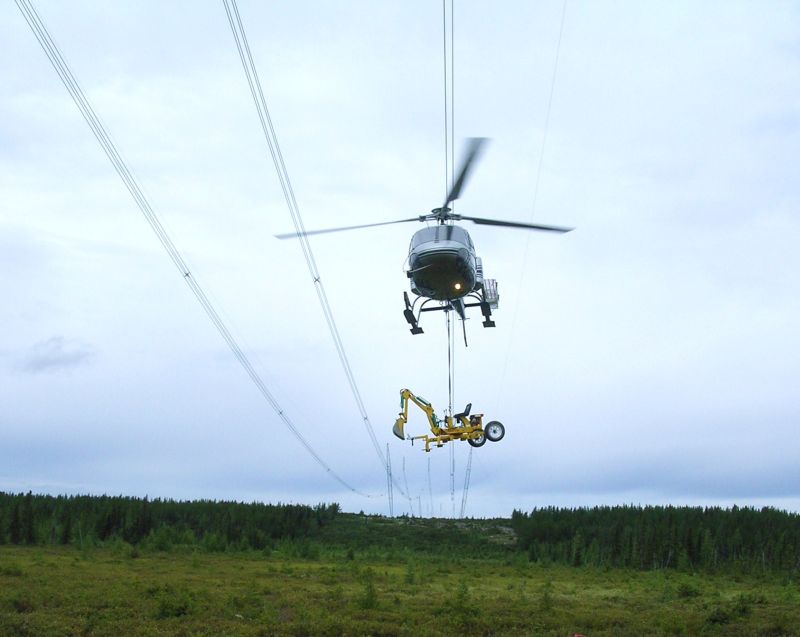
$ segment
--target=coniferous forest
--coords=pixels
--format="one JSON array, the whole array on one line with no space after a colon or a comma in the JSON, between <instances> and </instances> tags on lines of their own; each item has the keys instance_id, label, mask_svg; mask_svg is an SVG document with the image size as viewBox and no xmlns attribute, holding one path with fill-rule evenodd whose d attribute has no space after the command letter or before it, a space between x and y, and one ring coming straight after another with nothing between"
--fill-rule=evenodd
<instances>
[{"instance_id":1,"label":"coniferous forest","mask_svg":"<svg viewBox=\"0 0 800 637\"><path fill-rule=\"evenodd\" d=\"M800 568L800 515L770 508L739 508L650 506L644 507L622 506L578 509L547 508L534 510L530 514L514 511L511 520L518 539L518 550L527 551L531 561L550 561L561 564L624 567L647 570L664 568L711 571L722 568L732 568L743 571L762 570L794 571Z\"/></svg>"},{"instance_id":2,"label":"coniferous forest","mask_svg":"<svg viewBox=\"0 0 800 637\"><path fill-rule=\"evenodd\" d=\"M209 551L262 550L280 540L314 541L322 545L356 549L390 547L394 550L413 549L435 553L437 548L463 546L473 555L523 553L530 562L582 566L617 567L647 570L713 571L720 568L741 571L794 571L800 568L800 515L770 508L633 507L545 508L526 513L514 511L510 520L492 520L492 525L511 525L515 540L503 545L480 542L478 527L456 526L453 521L402 518L397 526L360 524L342 519L360 517L341 513L338 504L316 505L243 503L205 500L186 501L104 496L56 496L0 493L0 544L96 546L119 541L156 550L167 550L176 545L194 546Z\"/></svg>"},{"instance_id":3,"label":"coniferous forest","mask_svg":"<svg viewBox=\"0 0 800 637\"><path fill-rule=\"evenodd\" d=\"M162 551L175 544L198 545L209 550L262 549L274 540L304 538L311 535L335 517L340 508L336 504L311 507L306 505L245 503L204 500L180 501L116 496L53 496L26 494L9 494L0 492L0 543L21 544L71 544L84 546L116 540L121 540L133 545L146 544Z\"/></svg>"}]
</instances>

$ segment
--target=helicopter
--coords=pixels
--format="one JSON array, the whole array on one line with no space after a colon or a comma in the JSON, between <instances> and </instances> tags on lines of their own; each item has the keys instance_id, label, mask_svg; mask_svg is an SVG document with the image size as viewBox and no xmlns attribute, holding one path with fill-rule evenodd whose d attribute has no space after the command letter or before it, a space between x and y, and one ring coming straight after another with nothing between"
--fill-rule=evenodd
<instances>
[{"instance_id":1,"label":"helicopter","mask_svg":"<svg viewBox=\"0 0 800 637\"><path fill-rule=\"evenodd\" d=\"M466 344L466 308L479 307L483 318L483 327L495 327L491 312L498 307L499 298L496 280L484 278L482 259L478 257L469 233L454 222L470 221L476 224L562 233L570 232L573 228L499 220L456 214L449 205L459 198L473 166L482 153L487 138L470 138L456 179L453 183L442 206L434 209L429 213L406 219L275 235L278 239L284 239L416 221L435 223L413 233L409 248L407 276L410 280L410 289L415 298L412 303L407 292L403 292L405 307L403 313L413 335L424 333L419 324L422 312L454 310L461 320Z\"/></svg>"}]
</instances>

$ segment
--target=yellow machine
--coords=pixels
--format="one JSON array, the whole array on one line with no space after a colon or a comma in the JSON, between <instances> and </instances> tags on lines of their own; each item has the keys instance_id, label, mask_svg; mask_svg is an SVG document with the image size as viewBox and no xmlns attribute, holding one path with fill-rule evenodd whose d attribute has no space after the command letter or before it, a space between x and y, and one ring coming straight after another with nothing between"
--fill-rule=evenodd
<instances>
[{"instance_id":1,"label":"yellow machine","mask_svg":"<svg viewBox=\"0 0 800 637\"><path fill-rule=\"evenodd\" d=\"M442 447L444 443L455 440L466 440L472 447L482 447L486 441L497 442L505 436L505 427L499 421L491 421L484 428L483 423L483 414L476 414L470 415L471 403L467 405L464 411L453 416L446 416L441 420L437 417L431 404L423 398L417 396L407 389L401 389L401 411L393 427L393 433L402 440L423 440L425 444L425 451L429 453L431 444ZM426 414L432 434L405 438L404 427L408 420L408 406L410 400Z\"/></svg>"}]
</instances>

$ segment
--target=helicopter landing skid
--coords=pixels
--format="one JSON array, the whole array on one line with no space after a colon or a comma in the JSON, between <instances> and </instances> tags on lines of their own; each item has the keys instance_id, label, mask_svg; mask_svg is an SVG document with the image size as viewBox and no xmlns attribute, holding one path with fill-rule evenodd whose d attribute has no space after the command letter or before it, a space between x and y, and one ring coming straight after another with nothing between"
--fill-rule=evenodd
<instances>
[{"instance_id":1,"label":"helicopter landing skid","mask_svg":"<svg viewBox=\"0 0 800 637\"><path fill-rule=\"evenodd\" d=\"M495 322L491 319L491 307L489 303L485 301L482 301L474 303L466 303L464 307L480 307L484 320L482 324L485 328L492 327L496 326Z\"/></svg>"},{"instance_id":2,"label":"helicopter landing skid","mask_svg":"<svg viewBox=\"0 0 800 637\"><path fill-rule=\"evenodd\" d=\"M410 332L414 335L424 333L423 329L419 326L419 322L422 312L441 311L448 311L452 309L456 310L462 320L462 324L465 319L464 314L464 309L470 307L479 307L481 311L483 318L482 324L484 328L496 327L496 323L492 318L492 304L483 297L476 294L467 295L471 298L476 299L476 302L467 303L463 303L460 309L456 307L454 302L433 307L425 307L432 299L425 299L416 314L414 310L417 303L422 297L417 297L413 303L411 303L407 292L403 292L405 307L403 313L404 317L411 327Z\"/></svg>"},{"instance_id":3,"label":"helicopter landing skid","mask_svg":"<svg viewBox=\"0 0 800 637\"><path fill-rule=\"evenodd\" d=\"M410 302L407 292L403 292L404 296L405 308L403 313L406 320L411 326L410 332L414 335L423 333L422 328L418 326L418 321L413 311L413 307Z\"/></svg>"}]
</instances>

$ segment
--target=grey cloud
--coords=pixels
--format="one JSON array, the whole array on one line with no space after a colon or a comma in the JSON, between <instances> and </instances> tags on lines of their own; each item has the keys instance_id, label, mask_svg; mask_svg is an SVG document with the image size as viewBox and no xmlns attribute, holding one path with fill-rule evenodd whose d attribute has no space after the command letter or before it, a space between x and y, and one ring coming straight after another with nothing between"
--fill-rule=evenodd
<instances>
[{"instance_id":1,"label":"grey cloud","mask_svg":"<svg viewBox=\"0 0 800 637\"><path fill-rule=\"evenodd\" d=\"M55 336L47 340L38 343L30 347L19 356L15 367L21 371L35 374L37 373L56 372L62 370L68 370L89 362L95 353L93 348L88 344L78 341L66 339L61 336Z\"/></svg>"}]
</instances>

